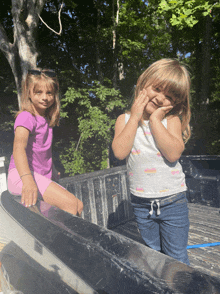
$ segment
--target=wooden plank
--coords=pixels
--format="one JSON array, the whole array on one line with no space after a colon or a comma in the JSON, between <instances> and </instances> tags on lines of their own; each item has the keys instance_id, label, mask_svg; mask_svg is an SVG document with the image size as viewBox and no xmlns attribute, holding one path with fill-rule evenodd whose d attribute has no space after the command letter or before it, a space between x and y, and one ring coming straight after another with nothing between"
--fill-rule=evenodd
<instances>
[{"instance_id":1,"label":"wooden plank","mask_svg":"<svg viewBox=\"0 0 220 294\"><path fill-rule=\"evenodd\" d=\"M188 244L191 245L213 243L220 242L220 208L216 208L210 207L194 204L189 203L189 216L190 222L189 239ZM199 269L205 273L215 277L220 278L220 246L196 248L188 249L188 253L191 266L195 268Z\"/></svg>"}]
</instances>

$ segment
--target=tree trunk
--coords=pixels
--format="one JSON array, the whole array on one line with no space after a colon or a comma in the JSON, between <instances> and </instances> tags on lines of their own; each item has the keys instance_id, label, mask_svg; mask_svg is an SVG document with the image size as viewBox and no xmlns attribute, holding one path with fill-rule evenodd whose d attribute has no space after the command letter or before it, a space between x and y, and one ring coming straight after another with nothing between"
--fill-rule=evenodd
<instances>
[{"instance_id":1,"label":"tree trunk","mask_svg":"<svg viewBox=\"0 0 220 294\"><path fill-rule=\"evenodd\" d=\"M100 35L100 12L101 14L100 7L100 1L97 1L97 5L94 0L94 6L96 6L97 12L97 16L96 33L97 31L96 36L95 44L96 50L96 70L98 74L98 79L101 84L103 84L103 75L101 65L100 53L98 40Z\"/></svg>"},{"instance_id":2,"label":"tree trunk","mask_svg":"<svg viewBox=\"0 0 220 294\"><path fill-rule=\"evenodd\" d=\"M196 48L195 52L196 60L196 64L195 68L196 70L195 75L196 79L195 84L195 104L197 105L197 109L200 109L202 107L206 107L209 98L210 90L209 86L210 82L210 72L211 50L211 19L208 15L204 20L204 23L201 24L203 28L199 27L197 29L198 31L197 35L195 32ZM200 40L200 33L199 35L200 29L202 32L202 43Z\"/></svg>"},{"instance_id":3,"label":"tree trunk","mask_svg":"<svg viewBox=\"0 0 220 294\"><path fill-rule=\"evenodd\" d=\"M2 25L0 23L0 48L3 53L7 59L12 70L15 80L17 90L18 94L18 104L20 109L21 84L22 80L26 75L29 68L36 67L38 52L37 54L36 41L36 36L38 25L39 19L38 14L40 15L46 0L12 0L12 8L13 26L14 40L13 44L9 42L9 40Z\"/></svg>"},{"instance_id":4,"label":"tree trunk","mask_svg":"<svg viewBox=\"0 0 220 294\"><path fill-rule=\"evenodd\" d=\"M116 30L119 20L119 0L117 0L117 5L116 18L115 20L115 15L114 8L115 10L114 4L114 0L113 3L112 17L113 23L113 33L112 31L113 37L113 70L113 86L116 90L117 86L117 78L118 68L117 61L116 44Z\"/></svg>"},{"instance_id":5,"label":"tree trunk","mask_svg":"<svg viewBox=\"0 0 220 294\"><path fill-rule=\"evenodd\" d=\"M200 42L199 32L196 34L195 35L195 56L196 60L195 61L195 98L193 102L198 110L200 109L201 103L200 99L201 83L201 69L202 59L201 61L202 55L202 46Z\"/></svg>"},{"instance_id":6,"label":"tree trunk","mask_svg":"<svg viewBox=\"0 0 220 294\"><path fill-rule=\"evenodd\" d=\"M210 72L210 68L211 50L211 20L210 16L206 16L205 24L204 35L202 46L202 78L200 92L201 101L206 104L207 102L208 104L209 94Z\"/></svg>"}]
</instances>

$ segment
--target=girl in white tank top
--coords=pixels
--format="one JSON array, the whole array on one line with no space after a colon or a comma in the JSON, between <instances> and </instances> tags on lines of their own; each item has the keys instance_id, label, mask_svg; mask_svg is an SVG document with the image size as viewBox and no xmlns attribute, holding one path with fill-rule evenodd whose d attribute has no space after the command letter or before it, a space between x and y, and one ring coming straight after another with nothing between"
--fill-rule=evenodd
<instances>
[{"instance_id":1,"label":"girl in white tank top","mask_svg":"<svg viewBox=\"0 0 220 294\"><path fill-rule=\"evenodd\" d=\"M162 59L152 64L147 70L142 73L137 82L133 104L129 112L118 117L115 126L115 134L112 146L115 157L121 160L126 158L132 203L137 222L141 233L147 245L155 249L165 253L188 264L188 259L186 250L189 224L188 218L187 201L185 195L186 187L185 180L185 176L178 161L190 136L190 128L189 124L190 118L190 79L188 71L178 60L170 59ZM171 219L168 227L172 229L170 233L164 233L165 220L163 218L163 205L166 205L166 217L169 212L167 208L169 203L175 210L175 206L179 207L179 203L184 203L185 212L180 223L184 223L183 228L178 230L178 234L185 236L178 246L168 245L167 241L172 239L172 243L176 242L171 237L174 231L176 236L176 220L173 227ZM175 247L181 247L179 251ZM158 232L155 236L155 230ZM153 232L149 228L153 228ZM149 238L149 235L154 236Z\"/></svg>"}]
</instances>

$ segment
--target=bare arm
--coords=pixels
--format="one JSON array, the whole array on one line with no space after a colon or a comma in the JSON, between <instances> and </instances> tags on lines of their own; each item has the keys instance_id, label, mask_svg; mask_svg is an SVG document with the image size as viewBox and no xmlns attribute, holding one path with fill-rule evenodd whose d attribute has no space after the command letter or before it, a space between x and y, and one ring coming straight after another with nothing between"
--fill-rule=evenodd
<instances>
[{"instance_id":1,"label":"bare arm","mask_svg":"<svg viewBox=\"0 0 220 294\"><path fill-rule=\"evenodd\" d=\"M179 159L184 149L184 143L182 137L181 123L180 119L176 116L172 116L167 118L167 130L164 126L161 121L163 117L157 115L159 112L165 110L164 114L164 116L166 112L170 110L171 109L167 107L163 107L153 113L150 117L150 125L152 134L154 137L157 146L160 151L167 160L171 162L174 162Z\"/></svg>"},{"instance_id":2,"label":"bare arm","mask_svg":"<svg viewBox=\"0 0 220 294\"><path fill-rule=\"evenodd\" d=\"M15 135L13 149L13 155L15 163L16 169L17 169L20 176L23 184L22 191L22 195L21 202L25 204L25 206L28 206L35 205L37 200L37 195L38 191L37 187L30 170L26 153L26 149L29 135L29 130L23 127L17 127L15 131Z\"/></svg>"},{"instance_id":3,"label":"bare arm","mask_svg":"<svg viewBox=\"0 0 220 294\"><path fill-rule=\"evenodd\" d=\"M125 125L125 114L120 115L117 120L115 126L115 135L113 140L112 147L115 157L119 159L120 160L122 160L126 158L130 152L133 145L138 126L138 124L142 117L144 108L148 102L149 100L146 94L146 90L143 90L135 101L131 109L131 114L128 122Z\"/></svg>"},{"instance_id":4,"label":"bare arm","mask_svg":"<svg viewBox=\"0 0 220 294\"><path fill-rule=\"evenodd\" d=\"M138 125L138 121L132 120L131 117L126 125L125 124L125 114L121 114L118 118L115 125L115 135L113 140L112 147L115 157L121 160L125 159L130 152L133 145L134 140Z\"/></svg>"}]
</instances>

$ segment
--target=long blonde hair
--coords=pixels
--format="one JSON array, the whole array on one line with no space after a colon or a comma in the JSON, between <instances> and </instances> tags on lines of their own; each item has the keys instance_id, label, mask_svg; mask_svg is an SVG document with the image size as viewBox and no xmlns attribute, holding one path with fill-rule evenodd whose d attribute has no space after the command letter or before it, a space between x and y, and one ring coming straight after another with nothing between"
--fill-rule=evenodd
<instances>
[{"instance_id":1,"label":"long blonde hair","mask_svg":"<svg viewBox=\"0 0 220 294\"><path fill-rule=\"evenodd\" d=\"M179 116L181 121L182 127L182 132L184 141L187 142L191 135L190 126L189 124L191 116L190 105L190 87L191 83L189 73L185 66L175 59L162 59L155 62L146 69L141 75L138 79L135 91L134 101L136 99L141 91L149 86L153 86L155 88L160 88L164 91L174 96L176 99L174 106L171 112L166 116L175 115Z\"/></svg>"},{"instance_id":2,"label":"long blonde hair","mask_svg":"<svg viewBox=\"0 0 220 294\"><path fill-rule=\"evenodd\" d=\"M54 96L54 103L47 110L46 108L45 116L48 120L49 121L49 125L52 127L59 125L60 111L59 87L59 83L56 76L52 76L52 77L47 75L48 70L44 69L37 69L35 70L41 72L37 75L32 74L30 70L30 73L29 71L25 79L22 83L21 105L21 109L17 112L16 116L23 111L27 111L31 113L31 114L35 116L35 111L32 103L29 97L30 88L33 86L33 91L35 92L39 86L44 82L48 90L52 92Z\"/></svg>"}]
</instances>

